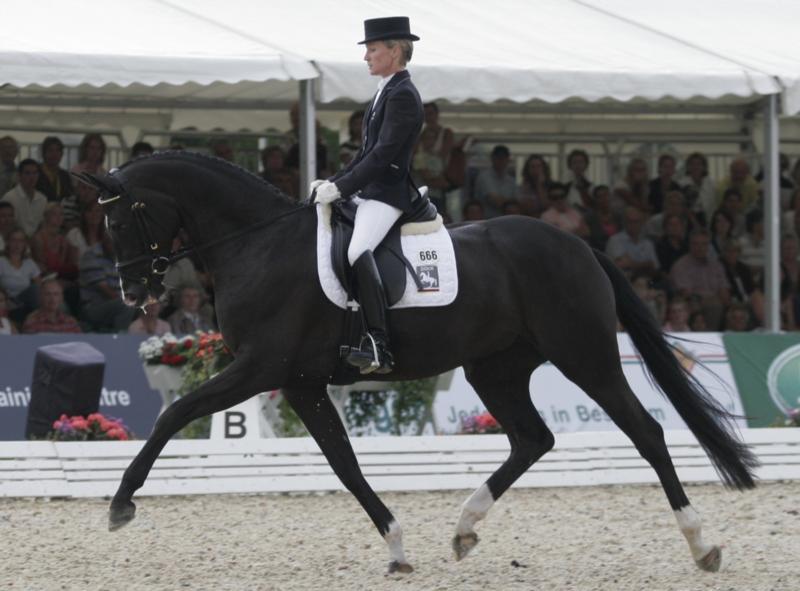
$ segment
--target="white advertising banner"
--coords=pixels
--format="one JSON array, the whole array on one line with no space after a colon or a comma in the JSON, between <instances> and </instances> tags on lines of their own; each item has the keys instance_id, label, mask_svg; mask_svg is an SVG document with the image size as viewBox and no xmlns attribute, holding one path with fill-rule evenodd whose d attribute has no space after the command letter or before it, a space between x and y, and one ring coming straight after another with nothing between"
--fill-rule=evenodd
<instances>
[{"instance_id":1,"label":"white advertising banner","mask_svg":"<svg viewBox=\"0 0 800 591\"><path fill-rule=\"evenodd\" d=\"M530 386L533 402L547 425L554 433L582 431L615 430L616 426L599 406L580 389L565 378L555 366L546 362L532 374ZM684 337L668 339L681 351L688 353L697 363L688 357L679 356L682 363L701 384L729 411L741 417L744 413L742 403L738 393L720 333L685 333ZM618 340L624 373L633 391L650 414L666 429L685 429L686 425L668 400L651 382L634 347L625 333L619 333ZM449 388L438 392L434 404L434 414L437 432L443 434L458 433L464 418L485 412L485 407L466 379L462 367L454 372ZM737 421L740 428L747 428L746 422L742 419Z\"/></svg>"}]
</instances>

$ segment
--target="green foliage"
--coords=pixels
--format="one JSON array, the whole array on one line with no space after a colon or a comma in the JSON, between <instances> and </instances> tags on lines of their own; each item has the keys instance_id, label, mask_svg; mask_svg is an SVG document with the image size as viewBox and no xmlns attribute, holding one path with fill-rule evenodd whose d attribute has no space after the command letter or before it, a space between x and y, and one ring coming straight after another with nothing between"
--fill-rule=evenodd
<instances>
[{"instance_id":1,"label":"green foliage","mask_svg":"<svg viewBox=\"0 0 800 591\"><path fill-rule=\"evenodd\" d=\"M436 384L438 377L434 377L393 383L392 387L397 393L392 403L393 433L399 435L406 432L404 428L413 426L416 435L421 435L427 423L433 423L433 414L432 407L436 392Z\"/></svg>"}]
</instances>

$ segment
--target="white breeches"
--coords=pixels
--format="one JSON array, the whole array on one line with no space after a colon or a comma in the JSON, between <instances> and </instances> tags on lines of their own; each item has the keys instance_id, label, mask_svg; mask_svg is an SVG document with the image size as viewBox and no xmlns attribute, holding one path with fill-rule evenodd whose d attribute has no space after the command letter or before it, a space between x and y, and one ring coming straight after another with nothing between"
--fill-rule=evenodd
<instances>
[{"instance_id":1,"label":"white breeches","mask_svg":"<svg viewBox=\"0 0 800 591\"><path fill-rule=\"evenodd\" d=\"M392 227L402 214L402 210L376 200L366 199L359 204L356 212L353 235L348 250L348 259L351 266L367 250L374 251Z\"/></svg>"}]
</instances>

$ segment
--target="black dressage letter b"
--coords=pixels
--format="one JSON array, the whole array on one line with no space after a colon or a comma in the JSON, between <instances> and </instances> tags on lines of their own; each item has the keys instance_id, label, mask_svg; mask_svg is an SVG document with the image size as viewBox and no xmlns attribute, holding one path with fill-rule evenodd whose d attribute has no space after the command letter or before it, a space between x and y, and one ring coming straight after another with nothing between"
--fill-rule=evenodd
<instances>
[{"instance_id":1,"label":"black dressage letter b","mask_svg":"<svg viewBox=\"0 0 800 591\"><path fill-rule=\"evenodd\" d=\"M224 434L224 438L241 438L245 437L247 430L245 423L246 414L238 411L230 411L225 413Z\"/></svg>"}]
</instances>

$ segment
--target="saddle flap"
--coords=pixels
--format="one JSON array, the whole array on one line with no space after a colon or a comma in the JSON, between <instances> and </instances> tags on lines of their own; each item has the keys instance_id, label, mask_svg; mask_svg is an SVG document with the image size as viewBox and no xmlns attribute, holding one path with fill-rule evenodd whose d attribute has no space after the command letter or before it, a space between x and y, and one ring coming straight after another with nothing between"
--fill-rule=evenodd
<instances>
[{"instance_id":1,"label":"saddle flap","mask_svg":"<svg viewBox=\"0 0 800 591\"><path fill-rule=\"evenodd\" d=\"M346 290L350 299L354 299L352 284L352 270L347 257L347 251L352 237L357 205L351 201L337 201L332 204L331 219L332 240L331 247L331 257L334 273ZM375 251L374 255L382 281L388 306L396 304L404 295L406 284L406 264L402 255L401 238L401 223L396 223Z\"/></svg>"}]
</instances>

